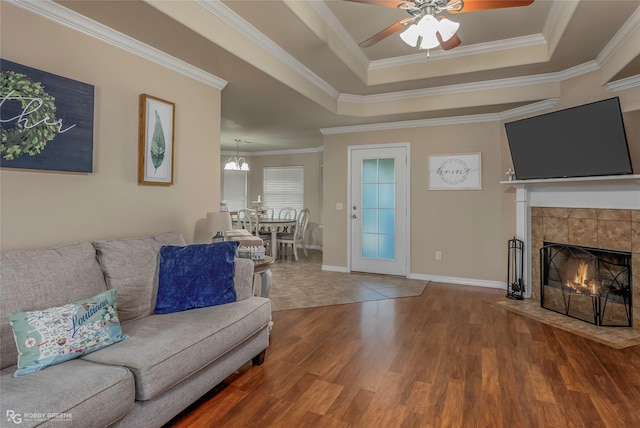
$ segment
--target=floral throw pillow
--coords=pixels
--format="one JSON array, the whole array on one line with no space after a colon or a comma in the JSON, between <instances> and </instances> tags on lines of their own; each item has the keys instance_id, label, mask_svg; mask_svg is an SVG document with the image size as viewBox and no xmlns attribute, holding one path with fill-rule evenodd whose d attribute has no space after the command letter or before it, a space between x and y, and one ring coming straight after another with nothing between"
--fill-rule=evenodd
<instances>
[{"instance_id":1,"label":"floral throw pillow","mask_svg":"<svg viewBox=\"0 0 640 428\"><path fill-rule=\"evenodd\" d=\"M116 290L112 289L91 298L61 306L42 310L13 313L8 315L13 331L18 353L18 369L13 376L29 374L49 366L63 362L97 350L127 338L122 332L116 307Z\"/></svg>"}]
</instances>

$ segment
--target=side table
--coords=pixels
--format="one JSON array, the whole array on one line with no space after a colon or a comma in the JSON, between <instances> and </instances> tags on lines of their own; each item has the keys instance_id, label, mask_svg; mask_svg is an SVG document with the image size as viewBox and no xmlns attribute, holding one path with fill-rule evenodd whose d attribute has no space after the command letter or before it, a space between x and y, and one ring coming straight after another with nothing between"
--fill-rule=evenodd
<instances>
[{"instance_id":1,"label":"side table","mask_svg":"<svg viewBox=\"0 0 640 428\"><path fill-rule=\"evenodd\" d=\"M261 260L253 260L254 264L254 275L260 275L261 279L261 284L260 297L268 297L270 289L271 283L271 276L270 265L274 262L274 258L270 256L265 256L265 258ZM256 291L254 287L254 296Z\"/></svg>"}]
</instances>

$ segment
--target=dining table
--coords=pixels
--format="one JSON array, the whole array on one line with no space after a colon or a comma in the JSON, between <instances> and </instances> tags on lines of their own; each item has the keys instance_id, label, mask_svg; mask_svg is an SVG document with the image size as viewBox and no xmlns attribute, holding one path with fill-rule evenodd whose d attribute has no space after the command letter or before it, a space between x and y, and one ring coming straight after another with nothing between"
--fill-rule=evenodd
<instances>
[{"instance_id":1,"label":"dining table","mask_svg":"<svg viewBox=\"0 0 640 428\"><path fill-rule=\"evenodd\" d=\"M295 227L297 223L297 219L283 219L273 218L259 217L258 222L258 228L263 227L268 228L271 234L271 255L275 261L277 258L277 233L280 228L291 227Z\"/></svg>"}]
</instances>

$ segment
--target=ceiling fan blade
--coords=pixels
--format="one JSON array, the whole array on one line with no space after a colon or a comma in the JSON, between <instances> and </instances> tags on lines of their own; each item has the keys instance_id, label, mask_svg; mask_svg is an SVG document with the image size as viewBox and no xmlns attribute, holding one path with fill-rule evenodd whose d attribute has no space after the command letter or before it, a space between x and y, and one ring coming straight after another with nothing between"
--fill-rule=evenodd
<instances>
[{"instance_id":1,"label":"ceiling fan blade","mask_svg":"<svg viewBox=\"0 0 640 428\"><path fill-rule=\"evenodd\" d=\"M360 47L369 47L377 43L387 37L405 28L418 18L405 18L393 24L386 28L369 38L359 44Z\"/></svg>"},{"instance_id":2,"label":"ceiling fan blade","mask_svg":"<svg viewBox=\"0 0 640 428\"><path fill-rule=\"evenodd\" d=\"M442 40L442 38L440 32L436 32L436 36L443 50L449 50L454 48L458 46L462 43L460 38L459 38L457 34L455 34L448 40L446 42Z\"/></svg>"},{"instance_id":3,"label":"ceiling fan blade","mask_svg":"<svg viewBox=\"0 0 640 428\"><path fill-rule=\"evenodd\" d=\"M455 8L448 11L451 13L455 13L470 12L474 11L504 8L527 6L533 3L535 0L463 0L463 6L461 10L455 10ZM461 2L458 0L452 0L448 2L448 6L456 6L456 4Z\"/></svg>"},{"instance_id":4,"label":"ceiling fan blade","mask_svg":"<svg viewBox=\"0 0 640 428\"><path fill-rule=\"evenodd\" d=\"M380 6L396 9L403 4L408 4L413 7L415 7L415 3L411 1L395 0L344 0L346 1L362 3Z\"/></svg>"}]
</instances>

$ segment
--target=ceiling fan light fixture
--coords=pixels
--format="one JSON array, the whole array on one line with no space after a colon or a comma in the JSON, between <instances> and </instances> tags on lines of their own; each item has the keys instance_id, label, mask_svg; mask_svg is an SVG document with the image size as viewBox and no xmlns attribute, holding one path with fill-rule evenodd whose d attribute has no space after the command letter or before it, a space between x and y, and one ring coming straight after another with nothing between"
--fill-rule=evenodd
<instances>
[{"instance_id":1,"label":"ceiling fan light fixture","mask_svg":"<svg viewBox=\"0 0 640 428\"><path fill-rule=\"evenodd\" d=\"M420 47L422 49L432 49L439 46L439 42L437 38L436 33L439 29L439 23L436 17L429 15L427 15L422 18L418 24L418 28L422 39Z\"/></svg>"},{"instance_id":2,"label":"ceiling fan light fixture","mask_svg":"<svg viewBox=\"0 0 640 428\"><path fill-rule=\"evenodd\" d=\"M439 21L438 26L438 30L437 30L442 38L442 40L446 42L454 36L458 30L460 26L460 24L456 22L451 21L445 18L444 18Z\"/></svg>"},{"instance_id":3,"label":"ceiling fan light fixture","mask_svg":"<svg viewBox=\"0 0 640 428\"><path fill-rule=\"evenodd\" d=\"M416 47L420 36L420 31L416 24L411 24L407 29L400 33L400 38L407 44L412 47Z\"/></svg>"}]
</instances>

